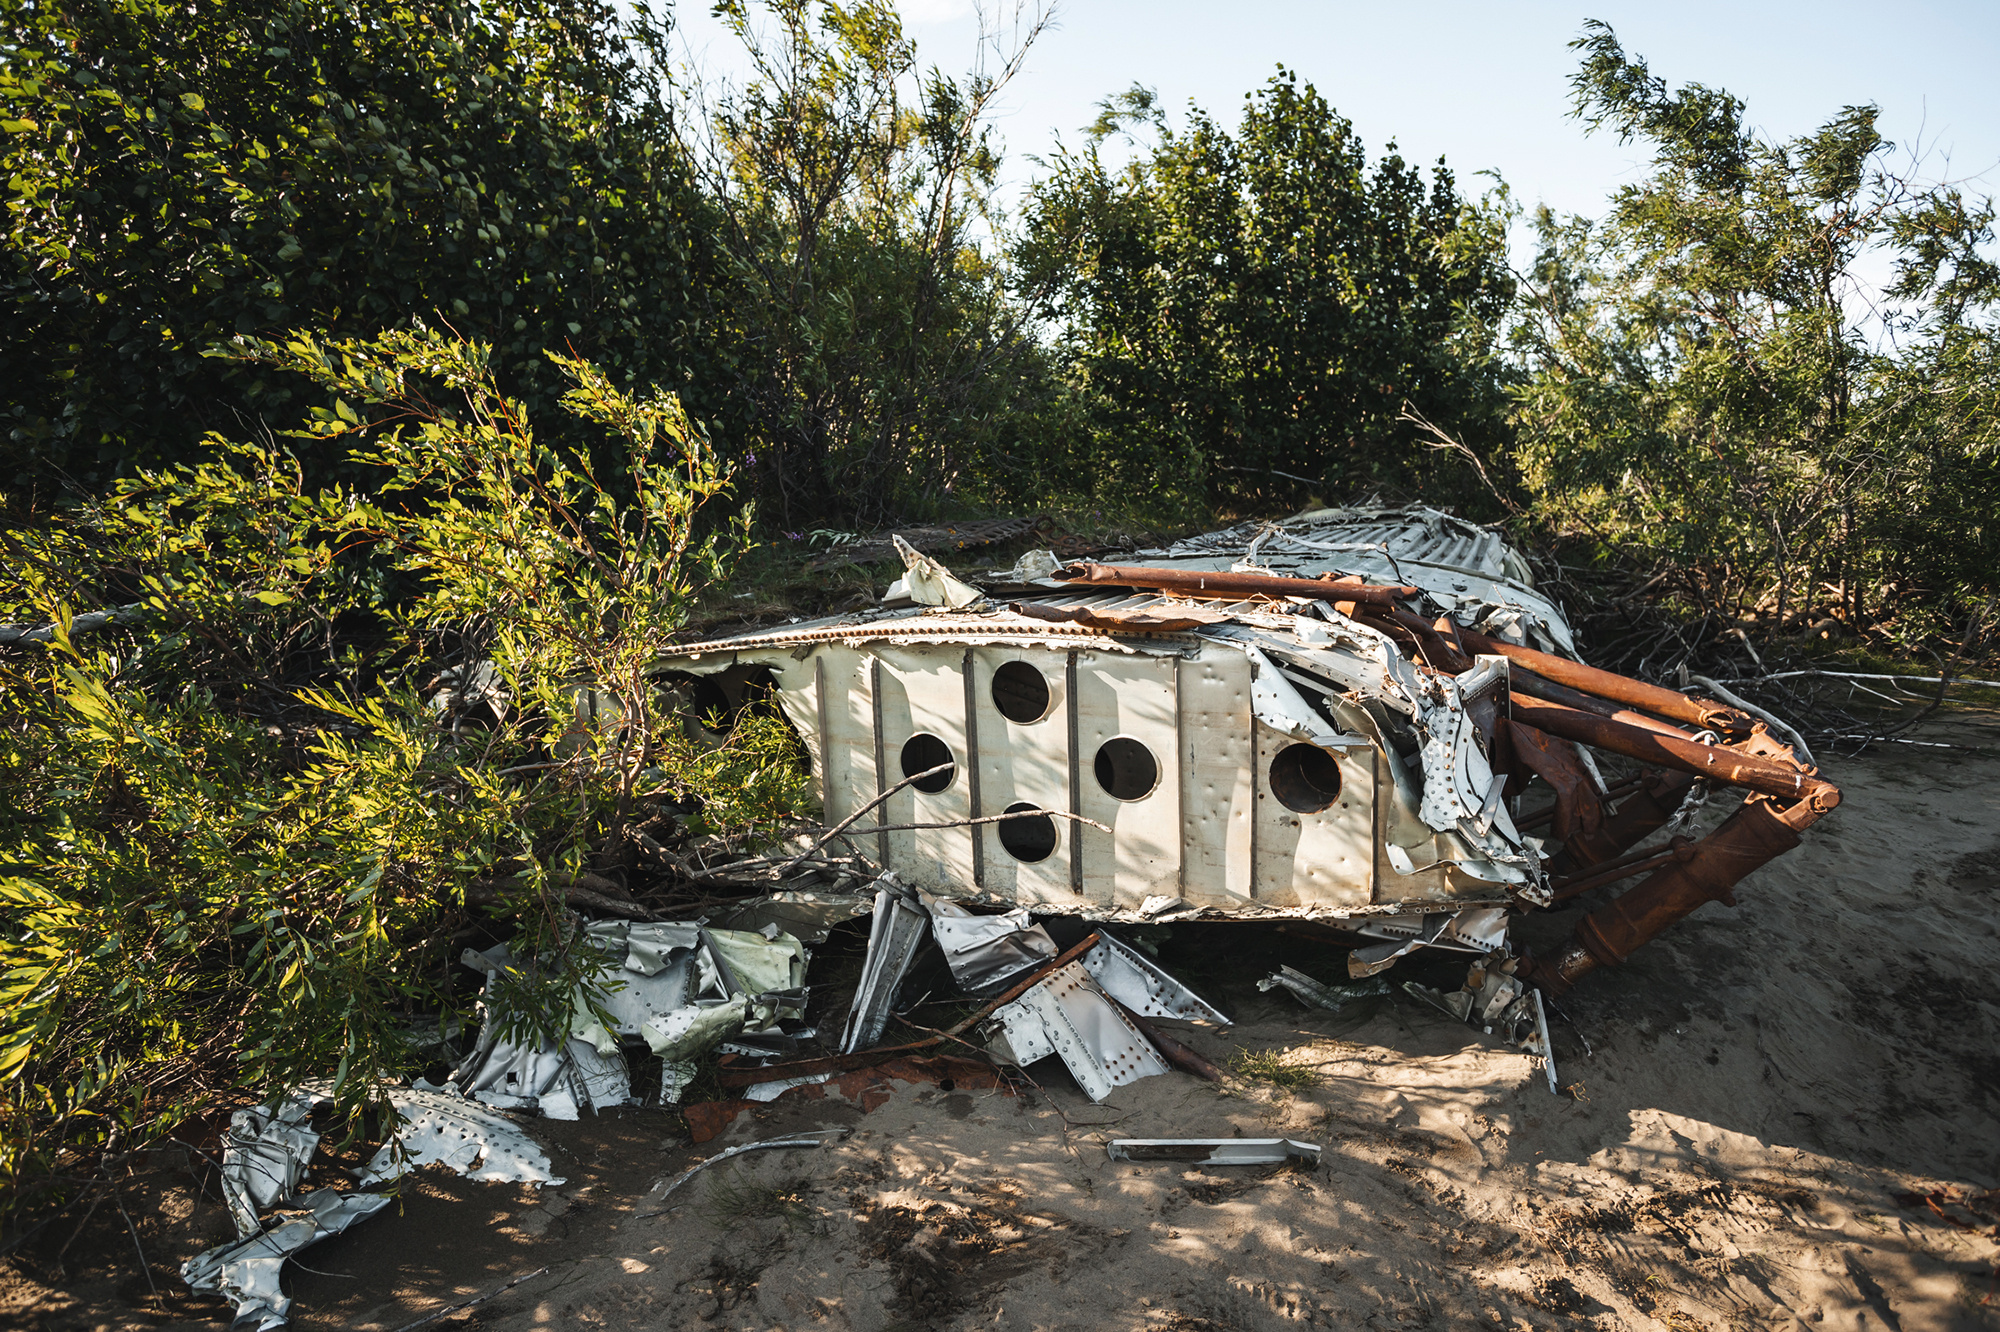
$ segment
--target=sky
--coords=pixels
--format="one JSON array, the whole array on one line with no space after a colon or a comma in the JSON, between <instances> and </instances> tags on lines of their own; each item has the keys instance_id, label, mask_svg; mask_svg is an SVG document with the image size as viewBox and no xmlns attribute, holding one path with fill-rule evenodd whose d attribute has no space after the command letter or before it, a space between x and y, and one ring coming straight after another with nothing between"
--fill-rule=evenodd
<instances>
[{"instance_id":1,"label":"sky","mask_svg":"<svg viewBox=\"0 0 2000 1332\"><path fill-rule=\"evenodd\" d=\"M1746 102L1748 123L1777 138L1809 132L1846 105L1873 102L1883 110L1878 129L1897 143L1899 163L1917 147L1922 178L1959 180L1972 195L2000 194L2000 0L1900 0L1895 4L1686 0L1664 3L1436 0L1432 3L1145 0L1065 0L1003 97L994 120L1008 151L1004 193L1015 197L1057 138L1078 146L1100 100L1137 82L1155 90L1178 124L1190 101L1233 129L1244 97L1283 64L1311 82L1361 136L1373 157L1393 138L1408 159L1428 163L1443 155L1467 189L1481 170L1498 171L1522 206L1598 215L1617 186L1644 177L1643 152L1570 118L1570 82L1578 56L1567 47L1590 17L1610 23L1624 46L1673 86L1693 81L1728 90ZM922 62L956 73L971 65L979 27L972 0L902 0L901 10ZM689 53L710 74L739 75L742 61L701 0L682 1L679 17Z\"/></svg>"}]
</instances>

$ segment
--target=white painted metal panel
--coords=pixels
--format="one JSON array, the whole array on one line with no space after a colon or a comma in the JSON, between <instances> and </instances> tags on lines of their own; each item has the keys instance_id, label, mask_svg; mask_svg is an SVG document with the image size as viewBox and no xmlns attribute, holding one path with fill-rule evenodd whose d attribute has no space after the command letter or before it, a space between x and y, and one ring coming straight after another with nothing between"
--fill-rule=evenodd
<instances>
[{"instance_id":1,"label":"white painted metal panel","mask_svg":"<svg viewBox=\"0 0 2000 1332\"><path fill-rule=\"evenodd\" d=\"M931 794L909 787L891 797L884 809L884 822L891 825L914 823L961 823L971 816L965 726L964 649L954 643L934 646L884 646L874 649L881 662L883 735L886 776L890 785L903 779L900 756L907 741L920 731L936 735L948 746L957 765L947 788ZM906 881L944 893L967 892L973 886L972 837L966 826L889 833L889 862Z\"/></svg>"},{"instance_id":2,"label":"white painted metal panel","mask_svg":"<svg viewBox=\"0 0 2000 1332\"><path fill-rule=\"evenodd\" d=\"M1251 817L1253 800L1250 686L1250 661L1234 646L1212 646L1179 665L1179 720L1184 822L1182 896L1189 904L1229 909L1250 903Z\"/></svg>"},{"instance_id":3,"label":"white painted metal panel","mask_svg":"<svg viewBox=\"0 0 2000 1332\"><path fill-rule=\"evenodd\" d=\"M972 655L973 686L971 694L977 718L982 808L987 816L1000 814L1013 804L1026 802L1048 810L1068 811L1070 805L1065 653L1040 648L995 646L975 649ZM1055 819L1056 849L1044 860L1029 862L1016 859L1002 844L1000 824L987 824L979 829L985 890L1027 905L1044 905L1059 910L1073 909L1078 899L1071 885L1070 828L1067 820ZM1043 716L1031 722L1014 722L1001 713L993 698L994 673L1009 662L1021 662L1040 673L1049 690L1049 705Z\"/></svg>"},{"instance_id":4,"label":"white painted metal panel","mask_svg":"<svg viewBox=\"0 0 2000 1332\"><path fill-rule=\"evenodd\" d=\"M1315 905L1361 906L1371 902L1375 867L1374 750L1372 746L1324 750L1339 763L1340 789L1336 801L1319 812L1297 812L1287 808L1272 788L1272 764L1280 753L1298 741L1260 723L1255 726L1258 802L1256 900L1259 905L1282 908Z\"/></svg>"},{"instance_id":5,"label":"white painted metal panel","mask_svg":"<svg viewBox=\"0 0 2000 1332\"><path fill-rule=\"evenodd\" d=\"M1181 783L1176 698L1176 657L1142 657L1082 651L1077 660L1078 758L1080 765L1080 812L1114 829L1111 835L1085 825L1082 831L1084 900L1136 909L1149 895L1180 896L1181 837ZM1146 746L1157 768L1157 780L1145 797L1128 801L1115 798L1097 781L1096 760L1104 744L1123 736Z\"/></svg>"}]
</instances>

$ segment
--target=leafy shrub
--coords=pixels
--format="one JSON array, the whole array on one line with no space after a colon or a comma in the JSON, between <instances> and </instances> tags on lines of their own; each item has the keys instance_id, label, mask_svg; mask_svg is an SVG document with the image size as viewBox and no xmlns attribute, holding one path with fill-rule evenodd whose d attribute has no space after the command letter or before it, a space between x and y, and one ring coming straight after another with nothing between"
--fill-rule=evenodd
<instances>
[{"instance_id":1,"label":"leafy shrub","mask_svg":"<svg viewBox=\"0 0 2000 1332\"><path fill-rule=\"evenodd\" d=\"M343 1108L357 1116L383 1080L421 1062L407 1034L413 1021L460 1010L451 961L488 902L539 966L536 1022L561 1023L584 960L572 954L566 894L596 856L616 855L662 799L699 801L708 825L767 833L802 806L806 784L781 721L747 715L718 748L699 746L662 712L647 674L652 654L743 540L744 513L719 522L708 512L730 484L701 430L669 395L628 396L590 363L558 356L568 413L603 436L591 452L537 440L521 405L495 389L488 348L416 328L365 342L240 342L229 353L307 376L335 396L298 436L343 445L377 482L371 491L305 488L297 462L274 447L215 443L216 460L128 478L69 522L7 531L0 613L52 622L47 641L0 657L0 1188L16 1203L88 1172L91 1160L145 1143L217 1099L330 1075ZM111 594L123 622L87 637L74 631L76 608ZM449 652L458 706L440 712L422 690ZM408 590L392 607L380 599L397 578ZM615 458L617 492L596 467Z\"/></svg>"}]
</instances>

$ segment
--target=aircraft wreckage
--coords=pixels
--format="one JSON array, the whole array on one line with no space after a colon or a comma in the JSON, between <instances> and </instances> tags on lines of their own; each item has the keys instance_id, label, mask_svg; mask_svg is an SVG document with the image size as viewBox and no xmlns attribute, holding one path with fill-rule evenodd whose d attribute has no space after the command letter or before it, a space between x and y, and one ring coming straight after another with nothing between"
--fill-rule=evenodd
<instances>
[{"instance_id":1,"label":"aircraft wreckage","mask_svg":"<svg viewBox=\"0 0 2000 1332\"><path fill-rule=\"evenodd\" d=\"M1562 613L1499 534L1431 508L1321 509L1278 523L1240 525L1107 565L1028 556L1002 582L975 588L905 545L907 572L878 609L670 649L658 663L703 716L768 695L784 712L808 750L829 828L872 812L851 842L904 883L968 906L1015 907L1109 923L1304 917L1355 935L1350 973L1365 976L1419 946L1506 957L1507 995L1566 993L1586 972L1615 963L1792 846L1840 797L1782 721L1583 665ZM1581 920L1565 948L1530 958L1508 949L1509 918L1632 877L1641 882ZM1742 790L1743 804L1708 836L1631 851L1673 821L1677 832L1713 786ZM1607 785L1594 756L1621 755L1638 773ZM1527 816L1523 796L1539 778L1554 803ZM1451 1008L1487 1007L1471 989Z\"/></svg>"},{"instance_id":2,"label":"aircraft wreckage","mask_svg":"<svg viewBox=\"0 0 2000 1332\"><path fill-rule=\"evenodd\" d=\"M577 990L571 1027L551 1036L509 1021L508 976L534 968L503 943L460 959L486 978L479 1035L446 1083L388 1090L406 1122L352 1191L292 1196L315 1146L313 1088L233 1116L221 1167L240 1237L185 1264L189 1284L237 1300L237 1326L278 1327L290 1316L278 1275L290 1255L387 1205L375 1188L411 1165L436 1162L474 1178L546 1182L548 1160L496 1110L560 1117L637 1101L625 1052L643 1043L661 1062L661 1102L681 1101L711 1049L721 1089L764 1102L845 1077L921 1079L995 1077L992 1067L948 1054L965 1045L1016 1068L1058 1055L1090 1100L1173 1066L1218 1081L1224 1074L1151 1020L1228 1024L1224 1014L1118 935L1119 926L1203 919L1296 918L1345 940L1350 978L1373 976L1418 947L1473 955L1460 991L1406 990L1539 1056L1551 1090L1558 1088L1543 1001L1632 951L1787 849L1841 798L1782 721L1582 665L1563 615L1497 534L1429 508L1327 510L1202 536L1110 566L1031 555L981 589L903 544L907 572L876 610L666 650L658 670L697 721L773 701L798 731L818 780L825 828L873 863L872 893L777 892L683 920L578 920L578 936L603 962ZM806 1024L810 946L859 916L872 916L860 979L842 1014L837 1054ZM985 1002L949 1030L883 1045L900 989L928 935L962 994ZM1283 1139L1115 1141L1112 1159L1244 1164L1317 1158L1319 1147ZM1640 882L1584 918L1560 950L1530 957L1508 938L1515 915L1635 877ZM1258 985L1330 1009L1387 984L1338 987L1284 966ZM1742 806L1698 841L1679 834L1714 786L1741 788ZM696 1142L722 1131L742 1100L683 1107ZM1098 923L1065 949L1033 915ZM814 1145L812 1138L740 1145L709 1160L759 1148ZM1620 780L1605 782L1596 757L1617 756Z\"/></svg>"}]
</instances>

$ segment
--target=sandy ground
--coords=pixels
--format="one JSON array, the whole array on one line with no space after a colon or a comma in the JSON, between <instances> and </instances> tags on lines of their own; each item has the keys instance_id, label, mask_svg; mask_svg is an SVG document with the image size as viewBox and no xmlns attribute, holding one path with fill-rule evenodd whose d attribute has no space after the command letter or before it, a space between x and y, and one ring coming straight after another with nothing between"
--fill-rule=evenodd
<instances>
[{"instance_id":1,"label":"sandy ground","mask_svg":"<svg viewBox=\"0 0 2000 1332\"><path fill-rule=\"evenodd\" d=\"M1051 1061L1032 1070L1048 1087L1021 1095L902 1084L873 1112L830 1099L763 1109L718 1140L689 1149L667 1115L635 1109L571 1125L534 1124L569 1183L542 1193L425 1175L396 1209L306 1253L289 1275L297 1328L393 1329L528 1272L534 1277L437 1326L776 1329L1276 1329L1342 1327L2000 1329L2000 1200L1974 1197L2000 1186L2000 937L2000 724L1968 732L1964 718L1923 737L1981 745L1977 752L1893 746L1826 764L1847 802L1796 851L1748 881L1735 911L1710 906L1624 967L1582 986L1556 1034L1560 1078L1574 1094L1553 1096L1533 1061L1398 994L1330 1016L1253 989L1275 959L1336 979L1340 954L1268 932L1177 932L1162 957L1239 1020L1227 1033L1184 1027L1186 1041L1220 1061L1239 1048L1273 1052L1319 1076L1314 1087L1215 1086L1178 1073L1137 1083L1092 1107ZM40 1259L0 1287L0 1321L24 1327L219 1326L227 1311L183 1296L150 1297L119 1218L106 1215L71 1254L63 1281ZM1318 1169L1112 1164L1102 1148L1109 1137L1289 1136L1325 1144ZM228 1230L218 1208L170 1173L125 1202L163 1290L179 1260ZM705 1173L652 1218L664 1180L723 1146L827 1128L825 1149L754 1153ZM1567 934L1575 912L1533 919L1522 936L1545 943ZM1452 969L1405 965L1391 977L1451 980ZM1975 1198L1972 1208L1909 1197L1943 1190Z\"/></svg>"}]
</instances>

